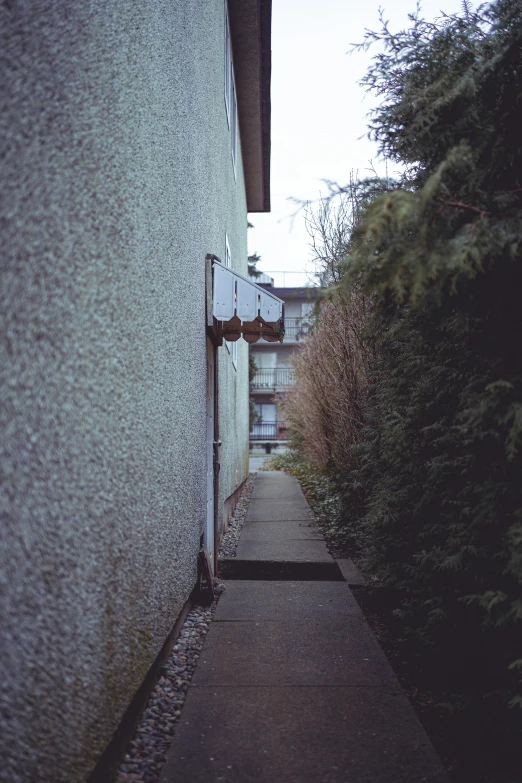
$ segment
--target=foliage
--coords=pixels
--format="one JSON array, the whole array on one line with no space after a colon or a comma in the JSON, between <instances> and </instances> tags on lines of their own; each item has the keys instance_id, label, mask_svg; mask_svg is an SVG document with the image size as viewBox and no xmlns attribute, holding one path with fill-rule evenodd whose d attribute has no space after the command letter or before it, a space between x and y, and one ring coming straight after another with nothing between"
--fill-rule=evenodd
<instances>
[{"instance_id":1,"label":"foliage","mask_svg":"<svg viewBox=\"0 0 522 783\"><path fill-rule=\"evenodd\" d=\"M312 509L315 520L330 537L344 538L344 529L342 517L342 502L334 484L325 471L316 464L308 461L298 449L290 449L265 460L265 470L283 470L297 477L306 495L308 501Z\"/></svg>"},{"instance_id":2,"label":"foliage","mask_svg":"<svg viewBox=\"0 0 522 783\"><path fill-rule=\"evenodd\" d=\"M260 270L257 269L257 264L261 260L261 256L256 252L248 255L248 275L251 277L258 278L262 274ZM255 228L249 221L246 227L251 228Z\"/></svg>"},{"instance_id":3,"label":"foliage","mask_svg":"<svg viewBox=\"0 0 522 783\"><path fill-rule=\"evenodd\" d=\"M376 40L384 44L384 51L374 57L373 63L362 83L382 100L372 114L369 135L378 141L381 154L388 160L407 166L411 181L417 184L425 182L453 149L466 140L472 149L479 169L485 174L488 170L497 182L508 187L521 154L516 118L520 113L520 22L521 8L518 0L501 0L473 11L466 7L462 16L445 16L431 24L420 17L420 7L410 17L411 27L398 33L391 33L382 15L381 31L368 33L360 47L367 48Z\"/></svg>"},{"instance_id":4,"label":"foliage","mask_svg":"<svg viewBox=\"0 0 522 783\"><path fill-rule=\"evenodd\" d=\"M332 287L339 284L343 277L342 264L345 257L353 252L357 244L354 232L367 205L379 194L389 192L399 186L399 181L379 177L374 170L374 176L361 180L357 179L352 171L348 184L342 185L326 180L328 195L319 199L317 203L305 202L295 199L291 199L304 210L305 225L310 238L311 259L315 267L315 274L321 287Z\"/></svg>"},{"instance_id":5,"label":"foliage","mask_svg":"<svg viewBox=\"0 0 522 783\"><path fill-rule=\"evenodd\" d=\"M326 466L343 498L343 523L364 539L365 566L400 595L397 611L411 630L444 653L481 666L482 685L513 705L522 705L522 692L518 686L522 653L522 355L518 345L522 332L522 246L522 147L518 138L522 110L522 4L508 0L501 1L429 24L414 13L410 29L393 35L385 22L380 33L369 33L364 45L380 39L385 50L376 56L364 83L382 97L369 129L387 158L406 166L403 187L377 195L360 213L339 270L341 297L365 296L364 325L367 398L350 422L341 426L353 435L336 449L334 463L315 454L304 424L294 426L301 451ZM328 408L339 391L331 378L343 376L332 364L323 383L321 405Z\"/></svg>"},{"instance_id":6,"label":"foliage","mask_svg":"<svg viewBox=\"0 0 522 783\"><path fill-rule=\"evenodd\" d=\"M323 301L317 312L314 332L297 350L292 359L296 375L296 383L287 394L282 406L286 420L290 428L294 445L299 446L305 456L320 467L329 469L332 475L336 475L336 468L345 458L356 439L360 427L367 389L366 368L368 360L368 352L361 341L360 336L368 300L354 294L347 296L338 293L329 300Z\"/></svg>"},{"instance_id":7,"label":"foliage","mask_svg":"<svg viewBox=\"0 0 522 783\"><path fill-rule=\"evenodd\" d=\"M260 255L255 252L248 256L248 275L251 277L257 278L262 274L257 268L257 264L261 259ZM255 424L259 422L261 418L257 412L253 398L250 393L249 398L249 432L252 432ZM251 385L255 375L257 368L254 358L249 349L249 385ZM249 222L247 223L248 228L254 228L253 224Z\"/></svg>"},{"instance_id":8,"label":"foliage","mask_svg":"<svg viewBox=\"0 0 522 783\"><path fill-rule=\"evenodd\" d=\"M248 256L248 275L251 277L258 278L262 274L260 270L257 269L257 264L261 259L260 254L254 253Z\"/></svg>"},{"instance_id":9,"label":"foliage","mask_svg":"<svg viewBox=\"0 0 522 783\"><path fill-rule=\"evenodd\" d=\"M252 432L255 424L259 422L261 418L256 409L255 404L253 397L249 394L249 432ZM249 384L251 385L254 378L257 370L257 366L254 357L249 350Z\"/></svg>"}]
</instances>

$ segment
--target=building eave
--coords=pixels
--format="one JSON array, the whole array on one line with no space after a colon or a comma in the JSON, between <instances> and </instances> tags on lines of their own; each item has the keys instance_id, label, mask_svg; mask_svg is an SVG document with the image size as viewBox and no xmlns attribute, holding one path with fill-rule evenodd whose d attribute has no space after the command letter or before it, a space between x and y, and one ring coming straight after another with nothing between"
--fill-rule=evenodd
<instances>
[{"instance_id":1,"label":"building eave","mask_svg":"<svg viewBox=\"0 0 522 783\"><path fill-rule=\"evenodd\" d=\"M271 111L270 91L271 73L271 8L272 0L228 0L238 108L238 113L245 180L247 207L249 212L270 212L270 133Z\"/></svg>"}]
</instances>

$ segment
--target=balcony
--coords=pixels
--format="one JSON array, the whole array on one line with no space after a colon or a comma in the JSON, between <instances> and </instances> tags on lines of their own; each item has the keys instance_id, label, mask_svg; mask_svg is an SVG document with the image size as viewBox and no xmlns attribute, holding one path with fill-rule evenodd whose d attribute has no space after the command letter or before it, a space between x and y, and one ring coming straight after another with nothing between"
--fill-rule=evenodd
<instances>
[{"instance_id":1,"label":"balcony","mask_svg":"<svg viewBox=\"0 0 522 783\"><path fill-rule=\"evenodd\" d=\"M279 421L277 422L259 422L254 425L253 430L250 434L250 441L284 441L288 440L286 422Z\"/></svg>"},{"instance_id":2,"label":"balcony","mask_svg":"<svg viewBox=\"0 0 522 783\"><path fill-rule=\"evenodd\" d=\"M255 375L251 384L251 389L255 391L267 391L274 392L277 390L282 390L295 384L295 369L288 367L277 367L275 368L262 368L257 370Z\"/></svg>"},{"instance_id":3,"label":"balcony","mask_svg":"<svg viewBox=\"0 0 522 783\"><path fill-rule=\"evenodd\" d=\"M307 337L311 330L311 324L309 319L301 317L303 318L284 318L285 332L285 343L297 342L301 341Z\"/></svg>"}]
</instances>

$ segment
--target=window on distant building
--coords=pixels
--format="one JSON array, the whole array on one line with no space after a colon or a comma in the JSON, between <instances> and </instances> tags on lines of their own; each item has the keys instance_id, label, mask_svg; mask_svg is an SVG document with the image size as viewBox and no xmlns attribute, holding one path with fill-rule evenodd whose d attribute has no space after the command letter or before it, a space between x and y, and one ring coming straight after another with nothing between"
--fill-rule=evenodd
<instances>
[{"instance_id":1,"label":"window on distant building","mask_svg":"<svg viewBox=\"0 0 522 783\"><path fill-rule=\"evenodd\" d=\"M298 332L297 339L305 337L309 334L311 326L315 304L312 302L301 303L301 315L300 326Z\"/></svg>"},{"instance_id":2,"label":"window on distant building","mask_svg":"<svg viewBox=\"0 0 522 783\"><path fill-rule=\"evenodd\" d=\"M231 342L224 340L225 345L232 358L232 363L237 370L238 354L238 346L237 341ZM225 233L225 265L227 268L231 268L231 257L229 244L227 235Z\"/></svg>"},{"instance_id":3,"label":"window on distant building","mask_svg":"<svg viewBox=\"0 0 522 783\"><path fill-rule=\"evenodd\" d=\"M228 124L231 134L231 150L234 173L236 176L237 144L238 129L237 106L237 100L231 42L230 27L227 2L225 1L225 64L224 87L226 113Z\"/></svg>"}]
</instances>

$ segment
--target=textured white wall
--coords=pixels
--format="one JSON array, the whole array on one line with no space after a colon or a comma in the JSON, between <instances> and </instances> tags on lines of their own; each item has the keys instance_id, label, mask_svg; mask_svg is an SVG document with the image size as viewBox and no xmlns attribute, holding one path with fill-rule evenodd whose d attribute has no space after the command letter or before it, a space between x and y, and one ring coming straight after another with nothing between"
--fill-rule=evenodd
<instances>
[{"instance_id":1,"label":"textured white wall","mask_svg":"<svg viewBox=\"0 0 522 783\"><path fill-rule=\"evenodd\" d=\"M293 298L289 298L289 299L285 301L285 317L292 318L301 317L301 301L297 301Z\"/></svg>"},{"instance_id":2,"label":"textured white wall","mask_svg":"<svg viewBox=\"0 0 522 783\"><path fill-rule=\"evenodd\" d=\"M20 0L0 5L2 181L1 389L1 535L2 644L0 780L12 783L75 783L87 777L168 634L194 582L197 549L205 518L205 253L223 255L226 230L236 268L246 265L246 211L241 166L234 181L223 95L223 0L143 0L139 2ZM235 421L223 426L222 497L226 497L244 477L248 410L246 345L241 344L239 386L228 355L220 347L221 397L226 412L239 414Z\"/></svg>"}]
</instances>

